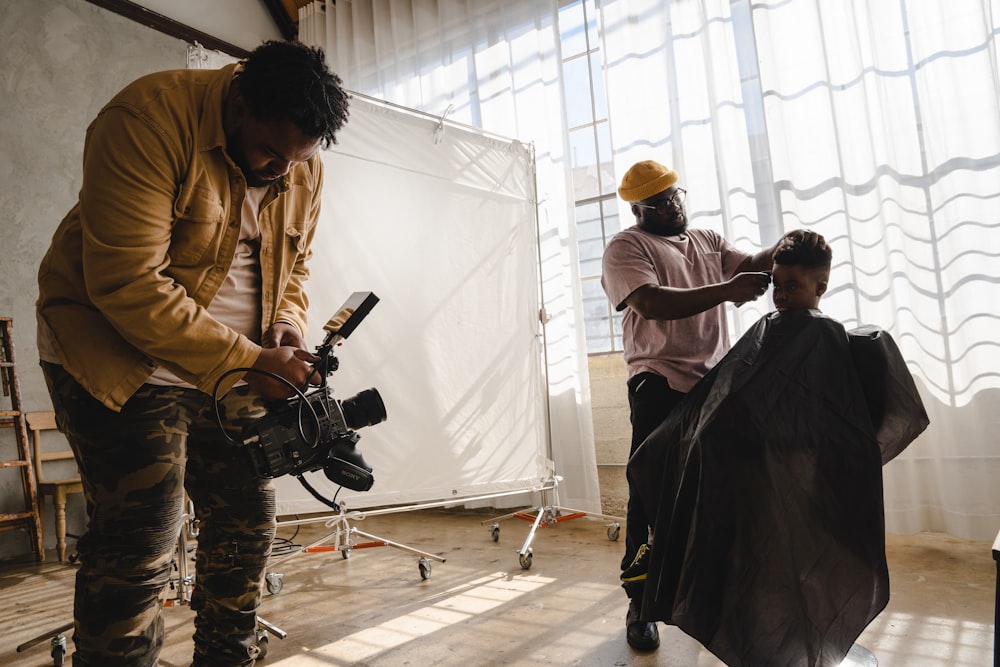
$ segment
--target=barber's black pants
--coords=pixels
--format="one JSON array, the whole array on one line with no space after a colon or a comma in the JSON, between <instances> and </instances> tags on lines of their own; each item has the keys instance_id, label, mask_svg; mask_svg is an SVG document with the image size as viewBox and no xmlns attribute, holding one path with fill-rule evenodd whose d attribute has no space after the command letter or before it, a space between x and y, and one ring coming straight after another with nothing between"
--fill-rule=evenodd
<instances>
[{"instance_id":1,"label":"barber's black pants","mask_svg":"<svg viewBox=\"0 0 1000 667\"><path fill-rule=\"evenodd\" d=\"M650 372L634 375L627 383L632 433L630 457L651 432L655 430L667 417L686 394L671 388L667 380L661 376ZM638 495L629 478L629 498L626 511L626 529L625 552L621 565L622 571L630 566L640 546L649 542L651 519L641 504ZM637 584L623 584L629 599L641 596L642 583Z\"/></svg>"}]
</instances>

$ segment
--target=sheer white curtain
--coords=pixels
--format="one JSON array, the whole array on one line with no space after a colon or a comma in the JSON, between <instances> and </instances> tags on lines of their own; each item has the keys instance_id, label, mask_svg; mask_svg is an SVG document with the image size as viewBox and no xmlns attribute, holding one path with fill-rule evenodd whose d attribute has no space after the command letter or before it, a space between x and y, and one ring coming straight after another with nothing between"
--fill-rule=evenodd
<instances>
[{"instance_id":1,"label":"sheer white curtain","mask_svg":"<svg viewBox=\"0 0 1000 667\"><path fill-rule=\"evenodd\" d=\"M1000 0L953 0L945 4L915 0L780 0L769 4L743 0L590 0L599 9L615 169L619 175L634 161L651 157L676 166L685 182L693 224L715 228L744 248L763 247L787 229L806 227L822 232L833 244L835 267L823 310L848 325L874 324L890 330L909 362L932 420L928 430L884 470L887 526L891 532L942 531L967 539L992 540L1000 526L1000 460L996 446L1000 423L1000 233L1000 63L998 55ZM545 305L548 312L555 458L562 474L586 473L574 496L589 498L594 489L588 385L577 294L575 248L561 95L555 2L530 0L339 0L325 12L317 2L300 17L301 39L325 47L333 66L352 90L534 143L537 153ZM740 333L768 307L763 303L733 312L734 335Z\"/></svg>"},{"instance_id":2,"label":"sheer white curtain","mask_svg":"<svg viewBox=\"0 0 1000 667\"><path fill-rule=\"evenodd\" d=\"M300 10L299 39L325 49L331 67L352 91L534 145L535 155L543 302L548 321L545 327L552 457L556 473L564 478L559 490L561 504L596 513L600 508L581 303L577 282L578 273L566 157L554 1L466 0L338 0L335 4L316 2ZM470 210L469 226L477 224Z\"/></svg>"},{"instance_id":3,"label":"sheer white curtain","mask_svg":"<svg viewBox=\"0 0 1000 667\"><path fill-rule=\"evenodd\" d=\"M611 124L618 173L636 160L652 157L677 166L687 189L694 224L716 228L744 247L768 245L784 230L803 227L823 233L833 246L835 267L822 310L848 325L874 324L890 330L908 361L931 417L931 428L884 470L887 528L890 532L943 531L965 539L992 540L1000 526L1000 457L997 452L1000 405L1000 232L1000 62L998 58L1000 3L995 0L910 1L852 0L831 3L803 0L757 3L746 0L663 1L659 0L600 0ZM740 331L763 311L746 308L733 317Z\"/></svg>"}]
</instances>

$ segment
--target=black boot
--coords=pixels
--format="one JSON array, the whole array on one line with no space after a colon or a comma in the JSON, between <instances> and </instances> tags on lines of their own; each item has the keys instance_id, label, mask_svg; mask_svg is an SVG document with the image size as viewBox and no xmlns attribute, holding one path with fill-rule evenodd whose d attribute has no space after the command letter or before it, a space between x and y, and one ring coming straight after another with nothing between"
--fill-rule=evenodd
<instances>
[{"instance_id":1,"label":"black boot","mask_svg":"<svg viewBox=\"0 0 1000 667\"><path fill-rule=\"evenodd\" d=\"M626 638L629 646L639 651L654 651L659 647L660 641L656 623L644 621L640 619L641 599L630 599L626 620Z\"/></svg>"}]
</instances>

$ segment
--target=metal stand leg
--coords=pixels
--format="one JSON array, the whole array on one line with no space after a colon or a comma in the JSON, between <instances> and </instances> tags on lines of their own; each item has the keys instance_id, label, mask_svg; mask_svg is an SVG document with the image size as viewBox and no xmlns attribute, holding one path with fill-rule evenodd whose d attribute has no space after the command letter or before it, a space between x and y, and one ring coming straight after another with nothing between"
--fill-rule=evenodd
<instances>
[{"instance_id":1,"label":"metal stand leg","mask_svg":"<svg viewBox=\"0 0 1000 667\"><path fill-rule=\"evenodd\" d=\"M177 541L175 563L177 570L177 585L175 598L164 600L164 607L169 607L181 605L189 605L194 584L194 575L189 572L188 560L189 546L189 539L196 538L198 534L197 523L189 503L188 511L182 516L183 524Z\"/></svg>"},{"instance_id":2,"label":"metal stand leg","mask_svg":"<svg viewBox=\"0 0 1000 667\"><path fill-rule=\"evenodd\" d=\"M1000 629L1000 531L997 536L992 546L992 556L996 564L997 575L996 577L994 622L994 644L993 661L994 667L1000 667L1000 640L998 640L998 629Z\"/></svg>"},{"instance_id":3,"label":"metal stand leg","mask_svg":"<svg viewBox=\"0 0 1000 667\"><path fill-rule=\"evenodd\" d=\"M197 523L189 500L188 509L183 516L183 524L177 541L175 562L177 569L176 596L165 600L163 604L165 608L174 606L189 605L194 585L194 574L189 572L188 562L189 540L198 536ZM65 634L74 628L75 623L71 621L66 624L37 636L16 647L18 653L31 648L49 639L54 667L62 667L67 651L67 639ZM269 632L283 639L288 636L285 631L258 616L256 620L257 624L257 640L260 650L259 659L266 655Z\"/></svg>"},{"instance_id":4,"label":"metal stand leg","mask_svg":"<svg viewBox=\"0 0 1000 667\"><path fill-rule=\"evenodd\" d=\"M16 652L20 653L29 649L49 639L54 667L62 667L67 648L67 640L65 633L73 629L75 623L71 621L59 627L32 638L16 647Z\"/></svg>"},{"instance_id":5,"label":"metal stand leg","mask_svg":"<svg viewBox=\"0 0 1000 667\"><path fill-rule=\"evenodd\" d=\"M558 483L562 477L556 476L540 491L541 504L536 509L534 514L527 511L518 511L483 521L480 524L491 523L491 536L494 542L499 540L500 527L498 522L508 518L517 518L533 522L528 534L518 553L520 567L526 570L531 568L533 555L531 544L538 528L580 518L589 518L608 521L606 524L608 540L617 541L620 535L621 523L625 520L619 517L593 513L560 506L558 499ZM546 494L550 489L554 497L554 504L545 504Z\"/></svg>"},{"instance_id":6,"label":"metal stand leg","mask_svg":"<svg viewBox=\"0 0 1000 667\"><path fill-rule=\"evenodd\" d=\"M177 559L178 577L177 596L164 602L165 607L190 604L195 578L194 574L189 571L188 563L189 539L197 538L198 534L197 522L190 501L188 501L188 511L183 515L184 523L177 541ZM260 652L257 659L263 658L267 651L267 645L269 638L269 631L274 634L280 639L286 638L288 633L257 615L256 620L257 625L256 638Z\"/></svg>"},{"instance_id":7,"label":"metal stand leg","mask_svg":"<svg viewBox=\"0 0 1000 667\"><path fill-rule=\"evenodd\" d=\"M269 591L274 595L281 591L284 574L272 570L277 566L289 559L302 553L340 552L344 559L348 558L353 550L358 549L380 547L391 547L418 556L418 569L421 579L426 580L432 575L432 561L445 562L443 557L374 535L359 530L349 524L352 518L360 520L364 519L364 513L356 512L349 513L342 507L340 513L333 517L325 517L317 520L326 521L326 525L334 530L302 548L270 563L265 581ZM284 521L279 525L294 525L315 522L316 520ZM370 541L356 542L356 535ZM334 544L324 544L332 539Z\"/></svg>"}]
</instances>

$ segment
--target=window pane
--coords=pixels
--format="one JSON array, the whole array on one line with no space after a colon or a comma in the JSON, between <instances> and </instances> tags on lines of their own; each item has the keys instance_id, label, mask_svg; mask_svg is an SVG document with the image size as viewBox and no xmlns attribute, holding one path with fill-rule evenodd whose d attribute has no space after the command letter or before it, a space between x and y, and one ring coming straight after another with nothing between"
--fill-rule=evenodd
<instances>
[{"instance_id":1,"label":"window pane","mask_svg":"<svg viewBox=\"0 0 1000 667\"><path fill-rule=\"evenodd\" d=\"M599 160L599 169L601 185L601 194L616 194L617 187L614 170L609 123L605 122L600 122L595 126L595 130L597 139L597 148Z\"/></svg>"},{"instance_id":2,"label":"window pane","mask_svg":"<svg viewBox=\"0 0 1000 667\"><path fill-rule=\"evenodd\" d=\"M582 241L578 242L579 248L579 254L581 261L581 265L584 261L597 260L599 266L604 250L604 244L601 238ZM600 270L596 271L599 275Z\"/></svg>"},{"instance_id":3,"label":"window pane","mask_svg":"<svg viewBox=\"0 0 1000 667\"><path fill-rule=\"evenodd\" d=\"M602 273L602 261L600 255L599 257L586 259L581 258L580 263L580 269L581 277L593 278L594 277L600 277Z\"/></svg>"},{"instance_id":4,"label":"window pane","mask_svg":"<svg viewBox=\"0 0 1000 667\"><path fill-rule=\"evenodd\" d=\"M622 313L615 312L612 319L614 330L614 340L613 344L615 350L623 350L622 333Z\"/></svg>"},{"instance_id":5,"label":"window pane","mask_svg":"<svg viewBox=\"0 0 1000 667\"><path fill-rule=\"evenodd\" d=\"M587 354L594 354L612 352L611 343L607 335L599 337L587 337Z\"/></svg>"},{"instance_id":6,"label":"window pane","mask_svg":"<svg viewBox=\"0 0 1000 667\"><path fill-rule=\"evenodd\" d=\"M583 304L586 321L596 320L600 320L604 323L603 335L608 336L610 331L609 326L610 315L608 305L608 301L602 292L598 298L583 298ZM597 282L595 279L587 282Z\"/></svg>"},{"instance_id":7,"label":"window pane","mask_svg":"<svg viewBox=\"0 0 1000 667\"><path fill-rule=\"evenodd\" d=\"M608 115L606 93L604 85L603 60L602 53L599 51L590 54L590 65L592 89L592 95L594 106L595 119L606 119Z\"/></svg>"},{"instance_id":8,"label":"window pane","mask_svg":"<svg viewBox=\"0 0 1000 667\"><path fill-rule=\"evenodd\" d=\"M563 85L573 185L573 199L577 202L589 200L588 204L578 205L575 212L577 243L587 351L592 354L621 350L621 314L614 312L600 284L602 257L609 239L621 229L611 143L598 23L599 13L596 0L561 0L558 18L561 43Z\"/></svg>"},{"instance_id":9,"label":"window pane","mask_svg":"<svg viewBox=\"0 0 1000 667\"><path fill-rule=\"evenodd\" d=\"M585 305L585 312L588 318L603 319L605 323L604 335L608 336L610 332L608 320L611 316L610 302L608 300L601 284L598 278L588 278L581 280L582 300Z\"/></svg>"},{"instance_id":10,"label":"window pane","mask_svg":"<svg viewBox=\"0 0 1000 667\"><path fill-rule=\"evenodd\" d=\"M613 343L611 333L611 327L613 323L610 304L597 277L581 280L582 299L584 314L585 333L588 353L607 352L613 350Z\"/></svg>"},{"instance_id":11,"label":"window pane","mask_svg":"<svg viewBox=\"0 0 1000 667\"><path fill-rule=\"evenodd\" d=\"M587 32L589 47L592 49L598 48L600 44L600 36L598 28L598 22L599 14L595 4L594 0L584 0L583 4L585 11Z\"/></svg>"},{"instance_id":12,"label":"window pane","mask_svg":"<svg viewBox=\"0 0 1000 667\"><path fill-rule=\"evenodd\" d=\"M587 50L586 37L584 30L584 13L582 4L577 0L560 8L558 18L563 59L582 53Z\"/></svg>"},{"instance_id":13,"label":"window pane","mask_svg":"<svg viewBox=\"0 0 1000 667\"><path fill-rule=\"evenodd\" d=\"M592 123L594 119L592 105L589 68L587 57L580 57L564 61L562 71L564 79L563 85L566 102L566 115L567 127L573 128L585 124Z\"/></svg>"},{"instance_id":14,"label":"window pane","mask_svg":"<svg viewBox=\"0 0 1000 667\"><path fill-rule=\"evenodd\" d=\"M610 327L612 323L610 305L598 279L592 278L581 280L582 297L588 353L610 351L612 347Z\"/></svg>"},{"instance_id":15,"label":"window pane","mask_svg":"<svg viewBox=\"0 0 1000 667\"><path fill-rule=\"evenodd\" d=\"M602 221L600 219L600 205L595 203L576 206L577 232L577 243L581 277L599 276L601 272L601 260L605 245Z\"/></svg>"},{"instance_id":16,"label":"window pane","mask_svg":"<svg viewBox=\"0 0 1000 667\"><path fill-rule=\"evenodd\" d=\"M596 239L602 242L604 238L603 229L600 218L595 218L590 220L586 220L578 223L577 230L577 238L578 242L592 240Z\"/></svg>"},{"instance_id":17,"label":"window pane","mask_svg":"<svg viewBox=\"0 0 1000 667\"><path fill-rule=\"evenodd\" d=\"M622 229L621 221L618 212L617 200L614 197L601 201L601 207L604 212L604 225L605 245L619 231Z\"/></svg>"},{"instance_id":18,"label":"window pane","mask_svg":"<svg viewBox=\"0 0 1000 667\"><path fill-rule=\"evenodd\" d=\"M569 132L569 139L574 191L573 196L574 200L578 200L596 197L599 193L597 173L597 158L594 131L593 127L589 126Z\"/></svg>"},{"instance_id":19,"label":"window pane","mask_svg":"<svg viewBox=\"0 0 1000 667\"><path fill-rule=\"evenodd\" d=\"M577 229L577 237L578 241L584 240L603 239L603 228L600 217L601 208L598 203L590 203L576 206L575 214Z\"/></svg>"},{"instance_id":20,"label":"window pane","mask_svg":"<svg viewBox=\"0 0 1000 667\"><path fill-rule=\"evenodd\" d=\"M601 285L599 279L591 278L581 281L582 296L584 300L600 300L604 302L606 307L605 310L609 310L609 302ZM604 314L607 315L606 311Z\"/></svg>"}]
</instances>

